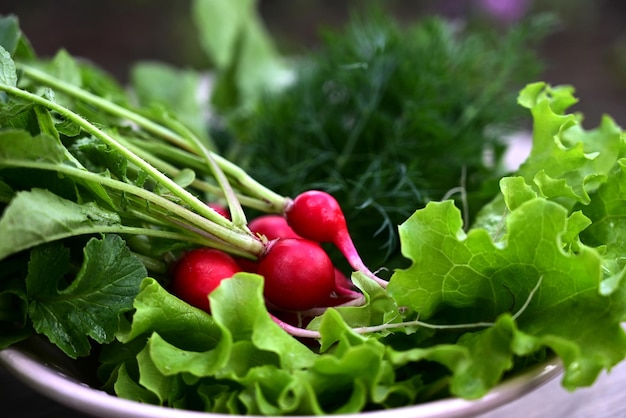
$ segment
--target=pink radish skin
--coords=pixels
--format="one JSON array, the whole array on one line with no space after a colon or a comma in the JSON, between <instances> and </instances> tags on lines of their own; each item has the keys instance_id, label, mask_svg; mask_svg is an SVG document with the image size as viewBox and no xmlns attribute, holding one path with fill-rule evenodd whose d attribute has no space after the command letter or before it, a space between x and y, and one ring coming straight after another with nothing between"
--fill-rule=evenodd
<instances>
[{"instance_id":1,"label":"pink radish skin","mask_svg":"<svg viewBox=\"0 0 626 418\"><path fill-rule=\"evenodd\" d=\"M171 289L174 294L189 304L210 313L210 305L208 296L222 281L231 277L242 270L233 257L222 251L209 248L199 248L184 254L174 268Z\"/></svg>"},{"instance_id":2,"label":"pink radish skin","mask_svg":"<svg viewBox=\"0 0 626 418\"><path fill-rule=\"evenodd\" d=\"M279 238L300 238L287 223L283 216L272 214L262 215L255 218L248 223L248 228L255 234L263 236L269 241ZM255 273L257 272L258 265L258 261L242 258L235 258L244 271Z\"/></svg>"},{"instance_id":3,"label":"pink radish skin","mask_svg":"<svg viewBox=\"0 0 626 418\"><path fill-rule=\"evenodd\" d=\"M287 222L296 233L306 239L318 242L329 242L334 244L343 254L352 268L363 273L386 289L387 282L379 278L366 267L359 255L349 234L344 214L335 198L326 192L315 190L310 190L299 195L286 207L285 214Z\"/></svg>"},{"instance_id":4,"label":"pink radish skin","mask_svg":"<svg viewBox=\"0 0 626 418\"><path fill-rule=\"evenodd\" d=\"M335 293L339 296L347 296L354 297L361 294L355 291L352 281L342 273L339 269L335 268L335 284L334 289Z\"/></svg>"},{"instance_id":5,"label":"pink radish skin","mask_svg":"<svg viewBox=\"0 0 626 418\"><path fill-rule=\"evenodd\" d=\"M258 268L258 262L255 260L253 260L241 257L235 257L235 259L242 271L250 273L256 273Z\"/></svg>"},{"instance_id":6,"label":"pink radish skin","mask_svg":"<svg viewBox=\"0 0 626 418\"><path fill-rule=\"evenodd\" d=\"M207 204L207 205L225 218L229 220L231 220L230 213L228 209L222 205L218 203L211 202Z\"/></svg>"},{"instance_id":7,"label":"pink radish skin","mask_svg":"<svg viewBox=\"0 0 626 418\"><path fill-rule=\"evenodd\" d=\"M296 233L289 225L285 217L273 214L267 215L262 215L252 220L248 225L249 228L252 232L263 235L269 240L281 238L289 238L304 239ZM334 293L341 297L353 299L363 297L360 293L354 290L351 280L346 277L339 269L335 268L335 284ZM251 271L249 266L250 261L246 260L247 271Z\"/></svg>"},{"instance_id":8,"label":"pink radish skin","mask_svg":"<svg viewBox=\"0 0 626 418\"><path fill-rule=\"evenodd\" d=\"M316 243L299 239L287 238L271 241L265 254L260 258L257 273L265 278L264 295L269 304L279 309L289 311L304 311L323 305L333 290L335 281L335 271L331 260L322 248Z\"/></svg>"},{"instance_id":9,"label":"pink radish skin","mask_svg":"<svg viewBox=\"0 0 626 418\"><path fill-rule=\"evenodd\" d=\"M249 222L248 227L253 233L263 235L270 241L279 238L303 238L296 234L288 224L286 220L283 216L272 214L267 215L262 215L253 219L253 220Z\"/></svg>"}]
</instances>

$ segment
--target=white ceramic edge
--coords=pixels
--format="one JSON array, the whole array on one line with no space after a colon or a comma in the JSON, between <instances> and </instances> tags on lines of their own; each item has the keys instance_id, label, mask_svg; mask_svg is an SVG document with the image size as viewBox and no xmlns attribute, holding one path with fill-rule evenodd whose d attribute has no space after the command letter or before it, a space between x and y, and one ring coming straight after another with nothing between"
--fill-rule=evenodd
<instances>
[{"instance_id":1,"label":"white ceramic edge","mask_svg":"<svg viewBox=\"0 0 626 418\"><path fill-rule=\"evenodd\" d=\"M40 362L31 354L13 346L0 351L0 364L28 386L46 396L73 409L102 418L117 418L122 416L126 418L199 418L226 417L231 415L181 410L140 403L116 397L100 390L95 389L64 374L57 369ZM563 369L558 359L551 359L546 362L537 365L522 373L503 382L482 398L470 401L457 398L450 398L407 407L361 413L359 416L371 418L466 418L490 411L511 401L539 387L560 375ZM354 418L354 414L348 415L333 415L334 418ZM306 418L301 416L291 418Z\"/></svg>"}]
</instances>

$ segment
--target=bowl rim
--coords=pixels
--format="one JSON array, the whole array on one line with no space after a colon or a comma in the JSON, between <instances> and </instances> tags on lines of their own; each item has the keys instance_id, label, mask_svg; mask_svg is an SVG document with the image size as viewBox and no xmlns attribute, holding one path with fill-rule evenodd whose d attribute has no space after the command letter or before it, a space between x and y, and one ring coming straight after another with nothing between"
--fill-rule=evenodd
<instances>
[{"instance_id":1,"label":"bowl rim","mask_svg":"<svg viewBox=\"0 0 626 418\"><path fill-rule=\"evenodd\" d=\"M116 418L122 416L129 418L213 418L233 417L233 415L170 408L123 399L94 388L72 376L73 372L37 355L30 348L17 345L0 350L0 365L33 390L70 408L101 418ZM369 411L358 414L347 414L333 415L334 418L352 418L356 415L367 418L453 418L470 417L493 410L534 390L554 379L562 373L563 369L560 358L553 356L505 380L480 399L468 400L457 398L448 398L425 403L385 410ZM311 416L291 416L291 418L311 418ZM255 415L249 418L273 418Z\"/></svg>"}]
</instances>

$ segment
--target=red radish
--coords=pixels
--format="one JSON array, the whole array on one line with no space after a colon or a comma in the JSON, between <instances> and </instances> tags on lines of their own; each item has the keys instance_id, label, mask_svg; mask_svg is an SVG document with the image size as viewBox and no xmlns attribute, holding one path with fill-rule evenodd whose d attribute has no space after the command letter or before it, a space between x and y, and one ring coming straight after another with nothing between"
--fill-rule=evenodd
<instances>
[{"instance_id":1,"label":"red radish","mask_svg":"<svg viewBox=\"0 0 626 418\"><path fill-rule=\"evenodd\" d=\"M359 292L354 291L354 286L351 280L345 275L339 269L335 268L334 283L335 283L334 288L335 293L341 296L345 296L354 295Z\"/></svg>"},{"instance_id":2,"label":"red radish","mask_svg":"<svg viewBox=\"0 0 626 418\"><path fill-rule=\"evenodd\" d=\"M301 311L299 314L305 318L310 317L314 317L320 315L329 307L361 306L365 301L363 294L356 290L351 280L338 269L334 268L334 284L333 291L324 303L315 308L305 311Z\"/></svg>"},{"instance_id":3,"label":"red radish","mask_svg":"<svg viewBox=\"0 0 626 418\"><path fill-rule=\"evenodd\" d=\"M287 223L286 219L283 216L272 214L262 215L255 218L248 223L248 227L253 233L265 236L269 242L270 241L279 238L300 238ZM257 272L258 263L252 260L241 258L236 259L244 271L251 272Z\"/></svg>"},{"instance_id":4,"label":"red radish","mask_svg":"<svg viewBox=\"0 0 626 418\"><path fill-rule=\"evenodd\" d=\"M247 227L253 232L265 235L268 240L280 238L295 238L302 239L289 225L283 216L272 214L260 216L252 220ZM333 293L346 301L353 300L362 296L359 292L355 291L351 280L344 275L339 269L335 268L335 283ZM244 260L244 265L250 272L250 264L249 260ZM330 305L334 306L338 303L337 298L333 298Z\"/></svg>"},{"instance_id":5,"label":"red radish","mask_svg":"<svg viewBox=\"0 0 626 418\"><path fill-rule=\"evenodd\" d=\"M222 251L209 248L199 248L186 253L180 259L174 269L172 283L172 292L183 300L192 305L205 311L210 312L210 305L208 296L223 280L231 277L242 270L233 257Z\"/></svg>"},{"instance_id":6,"label":"red radish","mask_svg":"<svg viewBox=\"0 0 626 418\"><path fill-rule=\"evenodd\" d=\"M270 304L282 310L293 311L303 311L320 306L326 301L334 288L335 272L332 262L321 246L316 243L301 239L285 238L270 242L267 252L260 258L257 273L265 278L264 295Z\"/></svg>"},{"instance_id":7,"label":"red radish","mask_svg":"<svg viewBox=\"0 0 626 418\"><path fill-rule=\"evenodd\" d=\"M269 241L277 238L302 238L298 235L297 235L289 225L284 217L279 215L269 214L267 215L262 215L253 219L253 220L249 222L248 227L253 233L264 235Z\"/></svg>"},{"instance_id":8,"label":"red radish","mask_svg":"<svg viewBox=\"0 0 626 418\"><path fill-rule=\"evenodd\" d=\"M207 204L207 205L225 218L230 220L231 219L229 210L221 204L213 202L211 202Z\"/></svg>"},{"instance_id":9,"label":"red radish","mask_svg":"<svg viewBox=\"0 0 626 418\"><path fill-rule=\"evenodd\" d=\"M286 207L285 214L287 222L297 234L308 240L333 243L342 253L353 268L358 271L362 272L385 288L387 286L387 282L379 278L366 267L359 255L349 234L345 218L340 206L334 197L324 191L310 190L299 195Z\"/></svg>"},{"instance_id":10,"label":"red radish","mask_svg":"<svg viewBox=\"0 0 626 418\"><path fill-rule=\"evenodd\" d=\"M256 273L257 271L258 266L258 262L255 260L250 259L241 257L235 257L235 259L242 271L252 273Z\"/></svg>"}]
</instances>

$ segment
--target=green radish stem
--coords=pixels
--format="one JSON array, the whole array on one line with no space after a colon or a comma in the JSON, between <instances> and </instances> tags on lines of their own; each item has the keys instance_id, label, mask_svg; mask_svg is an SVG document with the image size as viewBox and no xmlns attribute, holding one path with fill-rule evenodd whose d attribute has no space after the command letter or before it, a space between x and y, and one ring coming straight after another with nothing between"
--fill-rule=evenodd
<instances>
[{"instance_id":1,"label":"green radish stem","mask_svg":"<svg viewBox=\"0 0 626 418\"><path fill-rule=\"evenodd\" d=\"M217 163L213 155L202 143L188 128L182 126L178 129L183 129L185 132L197 154L201 156L208 166L211 173L216 180L222 191L227 203L231 217L230 220L237 228L246 228L247 222L246 217L240 202L234 192L228 179Z\"/></svg>"},{"instance_id":2,"label":"green radish stem","mask_svg":"<svg viewBox=\"0 0 626 418\"><path fill-rule=\"evenodd\" d=\"M177 145L195 152L204 159L213 175L216 179L228 203L234 225L241 228L245 226L246 220L240 203L237 199L226 177L215 160L213 156L193 133L185 128L185 137L157 124L142 116L123 107L85 91L36 69L28 66L20 66L21 70L28 76L36 80L80 99L94 104L109 112L132 121L141 126L148 131L161 136L173 142Z\"/></svg>"},{"instance_id":3,"label":"green radish stem","mask_svg":"<svg viewBox=\"0 0 626 418\"><path fill-rule=\"evenodd\" d=\"M182 170L166 161L150 153L143 147L134 144L134 141L130 141L126 138L119 138L118 141L152 165L169 176L174 178L180 174ZM216 196L225 196L221 188L198 178L195 178L189 185L200 191L206 192ZM267 211L268 207L267 203L255 198L240 194L235 193L239 201L246 206L263 211Z\"/></svg>"},{"instance_id":4,"label":"green radish stem","mask_svg":"<svg viewBox=\"0 0 626 418\"><path fill-rule=\"evenodd\" d=\"M52 171L58 172L74 178L80 178L137 197L164 209L167 213L166 222L177 225L195 234L188 234L151 228L145 228L122 226L102 226L96 231L93 227L84 233L100 232L105 233L119 233L150 236L190 242L202 245L211 246L242 255L252 255L257 256L266 250L264 245L255 238L245 233L216 224L174 202L140 187L64 164L53 164L41 161L9 160L2 160L3 165ZM176 217L183 219L190 224L175 221ZM74 230L72 235L79 235L84 232ZM198 228L193 228L193 224Z\"/></svg>"},{"instance_id":5,"label":"green radish stem","mask_svg":"<svg viewBox=\"0 0 626 418\"><path fill-rule=\"evenodd\" d=\"M161 138L193 153L198 151L197 145L190 146L189 141L180 134L160 125L137 113L86 91L37 69L20 63L15 63L25 76L86 102L94 105L109 113L128 120ZM241 168L215 153L205 150L206 154L200 156L205 157L209 154L219 168L240 187L267 202L273 207L276 212L280 212L286 203L286 199L257 182L252 178Z\"/></svg>"},{"instance_id":6,"label":"green radish stem","mask_svg":"<svg viewBox=\"0 0 626 418\"><path fill-rule=\"evenodd\" d=\"M238 232L236 228L222 226L228 221L189 192L128 149L115 139L72 111L54 102L19 88L6 85L0 85L0 89L10 94L40 105L59 113L63 117L75 123L87 132L91 134L116 150L128 160L149 175L192 208L196 213L188 210L177 204L159 196L147 190L82 170L74 169L72 174L84 178L88 177L92 180L122 190L128 191L169 210L210 233L220 238L256 255L262 254L264 247L253 235ZM53 170L58 171L63 171L64 167L55 164Z\"/></svg>"}]
</instances>

